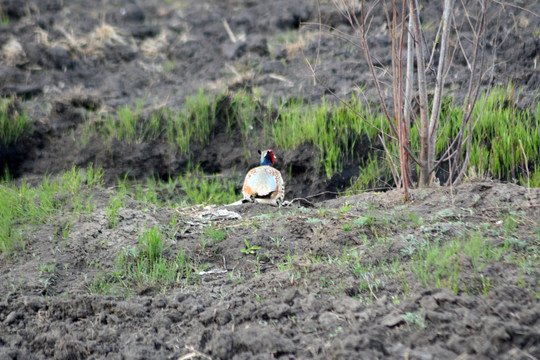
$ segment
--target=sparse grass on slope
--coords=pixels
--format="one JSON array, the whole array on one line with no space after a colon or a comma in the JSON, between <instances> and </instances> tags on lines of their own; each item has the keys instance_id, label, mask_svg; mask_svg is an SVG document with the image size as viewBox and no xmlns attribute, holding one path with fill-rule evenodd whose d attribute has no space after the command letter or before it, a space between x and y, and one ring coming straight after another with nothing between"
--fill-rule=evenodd
<instances>
[{"instance_id":1,"label":"sparse grass on slope","mask_svg":"<svg viewBox=\"0 0 540 360\"><path fill-rule=\"evenodd\" d=\"M8 256L25 250L28 233L36 226L49 222L54 214L60 211L65 211L68 218L74 218L82 212L92 212L93 204L91 196L91 190L101 184L103 172L91 166L85 171L74 168L58 177L53 179L46 177L36 186L32 186L24 179L18 184L9 179L5 179L0 182L0 249L2 253ZM66 232L70 229L61 229Z\"/></svg>"},{"instance_id":2,"label":"sparse grass on slope","mask_svg":"<svg viewBox=\"0 0 540 360\"><path fill-rule=\"evenodd\" d=\"M167 181L154 178L148 178L145 183L135 182L131 182L124 180L119 182L120 192L123 188L126 193L136 200L146 202L158 206L165 206L174 207L201 204L203 203L220 205L234 202L238 199L240 195L236 189L242 180L216 175L207 175L197 167L183 174L173 177L169 177Z\"/></svg>"},{"instance_id":3,"label":"sparse grass on slope","mask_svg":"<svg viewBox=\"0 0 540 360\"><path fill-rule=\"evenodd\" d=\"M19 111L15 105L15 97L10 97L8 98L0 98L0 149L2 146L7 146L19 140L21 136L31 128L31 123L25 110Z\"/></svg>"},{"instance_id":4,"label":"sparse grass on slope","mask_svg":"<svg viewBox=\"0 0 540 360\"><path fill-rule=\"evenodd\" d=\"M90 291L98 293L115 295L122 294L128 296L138 289L150 286L161 291L166 289L167 287L193 283L197 278L196 268L194 263L181 247L176 255L169 258L165 255L165 234L160 231L158 227L144 229L140 234L138 246L123 248L117 255L114 271L97 278L89 287Z\"/></svg>"},{"instance_id":5,"label":"sparse grass on slope","mask_svg":"<svg viewBox=\"0 0 540 360\"><path fill-rule=\"evenodd\" d=\"M208 144L214 132L225 131L233 135L233 129L239 130L240 140L247 146L255 131L265 144L273 144L283 151L289 151L303 144L313 145L318 151L320 157L313 165L328 178L342 171L344 162L355 157L361 163L358 177L351 180L351 192L379 186L393 186L393 180L388 161L397 162L397 147L392 141L386 140L387 152L383 151L378 131L373 126L381 128L386 132L391 132L376 107L363 103L360 98L353 96L348 106L342 105L329 105L324 101L319 105L312 105L296 99L278 103L274 109L271 98L266 105L262 103L259 92L255 90L250 94L245 91L212 97L201 89L197 95L187 98L183 111L175 111L165 106L148 115L143 116L144 103L138 103L132 111L127 107L118 108L115 116L106 116L105 121L93 127L108 141L114 138L127 143L146 141L167 141L172 149L184 154L189 154L191 143ZM521 184L533 187L540 185L540 104L536 105L535 111L522 111L515 107L516 90L511 86L506 89L497 88L484 100L478 102L473 112L474 123L469 172L472 176L493 177L508 181L519 180ZM437 149L440 156L461 128L463 109L447 98L443 109ZM191 184L178 178L189 198L189 202L210 201L214 195L209 193L199 197L191 196ZM411 126L412 148L416 148L419 142L416 127ZM201 174L197 172L196 177L187 176L205 191L204 183L200 182ZM444 178L448 175L440 170L437 176ZM213 188L219 191L220 186L209 186L209 191ZM356 115L361 114L372 126ZM364 149L364 153L357 153L358 148ZM215 126L227 126L216 130Z\"/></svg>"},{"instance_id":6,"label":"sparse grass on slope","mask_svg":"<svg viewBox=\"0 0 540 360\"><path fill-rule=\"evenodd\" d=\"M478 119L473 130L473 138L471 150L470 169L482 177L491 176L496 178L510 181L519 179L521 184L527 186L528 182L525 164L527 162L531 176L530 187L540 187L540 103L536 104L534 114L528 110L522 111L515 107L515 99L518 95L511 84L507 89L501 88L495 88L486 99L482 98L478 103L473 112L473 119ZM443 129L437 150L440 152L460 130L463 113L463 108L449 105L443 113L443 118L446 117L446 125Z\"/></svg>"}]
</instances>

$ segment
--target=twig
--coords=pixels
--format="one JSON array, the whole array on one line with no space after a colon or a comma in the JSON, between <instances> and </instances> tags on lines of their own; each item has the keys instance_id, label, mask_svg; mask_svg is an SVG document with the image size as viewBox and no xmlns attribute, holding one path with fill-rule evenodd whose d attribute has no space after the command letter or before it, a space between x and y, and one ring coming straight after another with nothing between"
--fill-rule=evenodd
<instances>
[{"instance_id":1,"label":"twig","mask_svg":"<svg viewBox=\"0 0 540 360\"><path fill-rule=\"evenodd\" d=\"M492 0L494 2L500 5L504 6L508 6L513 7L518 9L529 13L537 17L540 17L540 14L538 14L526 8L510 3L502 1Z\"/></svg>"},{"instance_id":2,"label":"twig","mask_svg":"<svg viewBox=\"0 0 540 360\"><path fill-rule=\"evenodd\" d=\"M231 29L226 19L223 19L223 26L224 26L227 33L232 43L236 43L237 41L237 39Z\"/></svg>"},{"instance_id":3,"label":"twig","mask_svg":"<svg viewBox=\"0 0 540 360\"><path fill-rule=\"evenodd\" d=\"M528 160L525 152L523 147L521 139L518 139L521 151L524 158L526 171L527 175L527 185L529 196L530 198L530 175L528 167Z\"/></svg>"},{"instance_id":4,"label":"twig","mask_svg":"<svg viewBox=\"0 0 540 360\"><path fill-rule=\"evenodd\" d=\"M397 168L387 147L383 137L380 134L379 137L382 144L386 154L390 167L394 181L394 182L398 187L400 182L398 181L399 177L396 168Z\"/></svg>"}]
</instances>

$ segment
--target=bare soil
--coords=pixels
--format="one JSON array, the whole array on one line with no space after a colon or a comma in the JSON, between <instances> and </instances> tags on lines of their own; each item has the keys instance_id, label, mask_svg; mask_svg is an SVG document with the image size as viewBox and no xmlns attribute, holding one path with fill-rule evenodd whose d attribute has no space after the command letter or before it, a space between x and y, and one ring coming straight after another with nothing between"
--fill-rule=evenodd
<instances>
[{"instance_id":1,"label":"bare soil","mask_svg":"<svg viewBox=\"0 0 540 360\"><path fill-rule=\"evenodd\" d=\"M315 203L315 208L275 208L247 204L236 207L161 208L131 200L120 211L120 221L114 229L107 224L106 207L111 192L104 188L94 194L96 209L73 220L62 214L30 233L25 250L16 257L0 259L0 359L350 359L540 359L540 227L540 190L483 179L453 188L416 189L412 201L404 203L400 192L367 193ZM12 176L34 179L91 163L104 168L108 186L126 173L138 180L155 175L163 178L184 172L190 160L208 172L243 175L253 164L243 155L269 146L275 148L285 180L288 199L344 189L358 173L359 159L369 150L359 145L342 172L327 180L318 171L318 153L307 144L287 153L271 144L262 144L256 129L246 149L239 140L216 129L208 146L194 146L191 156L179 154L162 142L104 146L98 138L81 145L85 122L93 112L110 111L145 98L147 103L181 108L186 97L201 88L214 91L259 87L263 97L301 98L318 103L326 89L316 84L294 39L291 44L279 40L279 35L295 33L301 22L316 21L318 14L314 1L124 1L0 0L0 12L5 19L0 27L0 95L16 95L37 121L33 133L10 147L0 146L0 169L7 166ZM535 1L517 3L532 12L495 5L489 14L490 43L498 46L497 59L486 59L495 73L491 84L503 85L513 80L522 89L520 99L511 99L523 108L534 106L540 77L537 64L540 56L540 5ZM168 231L166 249L171 257L182 246L201 272L195 284L182 282L163 291L142 284L131 289L131 294L105 295L89 291L94 282L113 271L118 252L137 245L140 229L156 225ZM422 242L438 240L441 245L465 237L480 231L486 243L498 249L511 239L512 243L500 260L487 262L480 270L466 254L458 257L460 283L454 291L444 284L424 286L413 269L414 255ZM349 96L355 87L367 84L369 74L358 50L329 36L320 41L307 33L306 58L316 55L318 46L325 58L319 72L326 85L341 96ZM448 91L459 101L467 82L467 60L455 53L455 74L448 79ZM374 14L373 54L385 65L390 65L389 44L380 34L384 14ZM325 22L347 32L346 23L333 8L323 5L321 14ZM223 228L227 234L222 242L202 244L205 227ZM426 18L438 18L441 5L437 1L424 3ZM354 256L366 270L360 275L339 258ZM59 235L66 221L75 221L66 239ZM218 210L229 210L242 217L235 220L225 219ZM105 24L113 26L114 35L95 32ZM258 248L254 254L244 254L245 241ZM224 26L224 18L238 40L233 43ZM174 215L180 220L174 230L167 227ZM354 220L370 218L372 225L357 225ZM366 98L376 96L368 86Z\"/></svg>"},{"instance_id":2,"label":"bare soil","mask_svg":"<svg viewBox=\"0 0 540 360\"><path fill-rule=\"evenodd\" d=\"M98 193L94 213L78 218L65 240L57 231L64 218L36 230L29 239L26 251L16 258L2 259L0 290L3 295L0 304L0 357L4 359L37 358L98 358L177 359L190 354L199 359L308 359L384 358L439 359L471 358L480 359L527 359L540 357L539 244L540 190L493 182L475 182L452 189L442 188L414 191L414 200L404 205L399 190L382 193L368 193L318 203L316 208L276 208L251 204L229 207L199 207L169 210L131 201L120 212L120 221L115 228L108 227L105 207L107 201ZM194 285L182 282L161 292L142 283L131 287L129 296L100 295L89 291L94 282L115 270L116 254L137 245L141 226L166 228L174 215L179 216L179 223L167 239L166 252L173 253L182 247L202 272ZM484 228L484 242L496 248L515 235L520 244L506 251L501 261L489 261L479 270L467 254L458 257L460 282L457 289L422 285L412 267L414 254L406 251L412 245L419 248L422 241L444 243L463 238ZM213 242L208 236L203 246L204 229L210 226L225 229L226 235L222 242ZM518 214L515 230L509 235L502 219L511 213ZM353 272L352 263L338 261L349 254L357 260L356 265L368 269L361 274ZM367 216L375 220L371 226L345 226ZM250 246L260 247L251 254L242 252L246 239ZM514 259L521 257L531 259L527 266L518 266ZM421 219L422 226L414 225L411 213ZM230 213L240 215L240 219L229 220Z\"/></svg>"}]
</instances>

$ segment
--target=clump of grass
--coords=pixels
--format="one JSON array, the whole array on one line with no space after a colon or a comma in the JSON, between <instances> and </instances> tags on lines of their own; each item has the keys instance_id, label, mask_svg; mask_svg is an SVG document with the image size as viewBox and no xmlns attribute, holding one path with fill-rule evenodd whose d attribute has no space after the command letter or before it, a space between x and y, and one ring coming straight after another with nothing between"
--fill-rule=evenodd
<instances>
[{"instance_id":1,"label":"clump of grass","mask_svg":"<svg viewBox=\"0 0 540 360\"><path fill-rule=\"evenodd\" d=\"M458 238L450 241L443 244L439 244L438 240L429 241L419 247L413 257L412 269L422 284L427 287L447 287L457 293L462 285L466 287L461 276L461 256L467 256L470 260L475 271L479 271L490 261L499 261L502 257L502 250L493 248L489 243L487 243L481 233L476 232L464 239Z\"/></svg>"},{"instance_id":2,"label":"clump of grass","mask_svg":"<svg viewBox=\"0 0 540 360\"><path fill-rule=\"evenodd\" d=\"M540 160L540 102L532 114L530 110L520 110L516 108L514 98L518 97L517 91L511 83L507 88L497 87L486 98L479 101L473 111L473 119L478 119L473 131L473 136L469 166L480 176L490 176L509 181L520 179L521 184L532 187L540 186L540 168L538 164ZM459 132L464 109L458 106L449 105L443 109L442 118L448 119L440 135L442 139L438 142L437 151L442 152L444 147L448 145L452 138ZM524 176L526 166L523 152L527 160L532 182L528 185ZM523 147L521 151L520 141Z\"/></svg>"},{"instance_id":3,"label":"clump of grass","mask_svg":"<svg viewBox=\"0 0 540 360\"><path fill-rule=\"evenodd\" d=\"M348 106L344 105L335 105L331 107L324 100L320 106L306 106L302 100L293 100L279 105L279 117L273 128L273 134L275 143L285 150L292 149L302 144L313 144L318 149L320 162L323 166L325 175L329 178L335 173L342 170L344 159L357 154L352 153L356 144L364 140L376 139L377 131L360 118L356 113L360 114L373 123L379 123L378 118L372 114L369 108L363 105L359 98L353 96Z\"/></svg>"},{"instance_id":4,"label":"clump of grass","mask_svg":"<svg viewBox=\"0 0 540 360\"><path fill-rule=\"evenodd\" d=\"M217 175L206 176L199 168L195 168L194 170L178 177L177 180L183 193L185 194L184 199L186 203L191 204L211 203L212 204L223 204L235 202L239 196L236 191L236 181L230 181Z\"/></svg>"},{"instance_id":5,"label":"clump of grass","mask_svg":"<svg viewBox=\"0 0 540 360\"><path fill-rule=\"evenodd\" d=\"M255 121L257 116L261 109L261 105L259 99L261 94L257 93L252 95L243 90L238 92L232 97L230 106L226 114L227 120L227 126L229 131L236 125L239 129L244 141L248 140L249 136L253 131L255 127Z\"/></svg>"},{"instance_id":6,"label":"clump of grass","mask_svg":"<svg viewBox=\"0 0 540 360\"><path fill-rule=\"evenodd\" d=\"M117 226L120 219L118 213L121 207L125 206L126 200L127 188L126 183L126 179L125 178L123 182L119 181L119 189L117 193L109 199L106 209L106 214L108 222L108 226L111 228L115 228Z\"/></svg>"},{"instance_id":7,"label":"clump of grass","mask_svg":"<svg viewBox=\"0 0 540 360\"><path fill-rule=\"evenodd\" d=\"M161 120L163 116L163 112L156 112L151 115L149 119L143 116L143 111L145 105L143 101L137 101L134 109L124 106L117 109L115 116L106 115L102 125L102 134L106 141L110 142L113 138L130 144L156 140L160 137L162 132L161 125Z\"/></svg>"},{"instance_id":8,"label":"clump of grass","mask_svg":"<svg viewBox=\"0 0 540 360\"><path fill-rule=\"evenodd\" d=\"M118 198L122 198L127 194L135 200L162 207L162 206L177 207L178 204L185 205L192 205L204 203L218 204L224 204L236 201L240 195L237 191L236 187L240 181L233 177L224 177L216 174L212 175L206 175L198 166L183 174L163 180L158 178L147 178L145 183L127 181L127 179L119 182L119 189L125 193Z\"/></svg>"},{"instance_id":9,"label":"clump of grass","mask_svg":"<svg viewBox=\"0 0 540 360\"><path fill-rule=\"evenodd\" d=\"M167 257L165 253L164 235L157 226L140 232L138 246L122 249L117 255L114 271L97 279L89 287L90 291L108 294L114 294L116 290L120 293L129 294L133 289L151 287L159 291L178 284L193 284L197 278L194 262L187 256L183 248L180 248L175 256Z\"/></svg>"},{"instance_id":10,"label":"clump of grass","mask_svg":"<svg viewBox=\"0 0 540 360\"><path fill-rule=\"evenodd\" d=\"M0 12L0 26L5 27L9 26L10 22L10 20L9 16L8 16L2 12L1 14Z\"/></svg>"},{"instance_id":11,"label":"clump of grass","mask_svg":"<svg viewBox=\"0 0 540 360\"><path fill-rule=\"evenodd\" d=\"M0 147L4 146L6 147L13 143L17 142L23 134L31 129L31 123L26 112L18 109L15 102L17 100L13 97L9 97L7 98L0 98Z\"/></svg>"},{"instance_id":12,"label":"clump of grass","mask_svg":"<svg viewBox=\"0 0 540 360\"><path fill-rule=\"evenodd\" d=\"M538 165L540 158L540 103L533 112L526 110L519 110L514 105L515 89L510 85L508 88L495 88L486 99L478 102L473 112L473 118L478 120L473 130L470 164L481 176L491 176L507 180L519 180L523 185L540 186L540 169ZM372 108L370 104L363 104L358 97L353 96L347 105L335 105L331 107L325 102L317 106L306 105L303 101L294 99L279 105L279 116L273 128L273 141L284 150L292 149L302 144L313 144L319 152L319 160L327 177L342 170L344 160L351 156L359 156L353 153L356 144L362 143L369 146L378 142L378 131L360 118L359 114L376 126L389 133L388 125ZM397 158L397 145L389 140L386 144L388 152L383 156L373 152L366 156L358 177L351 185L351 191L357 191L372 187L376 184L389 184L393 182L389 166L379 161L389 155ZM437 152L441 154L460 130L464 109L446 100L442 115L445 120L438 135ZM419 136L416 128L411 126L411 148L418 148ZM526 160L530 173L530 179L524 179ZM521 152L520 139L524 148Z\"/></svg>"},{"instance_id":13,"label":"clump of grass","mask_svg":"<svg viewBox=\"0 0 540 360\"><path fill-rule=\"evenodd\" d=\"M225 230L217 228L218 227L212 226L210 227L205 227L204 230L204 236L205 236L211 239L213 243L217 243L222 242L225 238L226 234Z\"/></svg>"},{"instance_id":14,"label":"clump of grass","mask_svg":"<svg viewBox=\"0 0 540 360\"><path fill-rule=\"evenodd\" d=\"M216 121L217 98L211 99L210 96L205 94L201 87L197 96L187 97L184 112L174 112L168 109L163 109L163 114L165 118L166 130L166 135L168 142L175 145L181 153L188 153L191 142L198 142L202 144L207 144Z\"/></svg>"},{"instance_id":15,"label":"clump of grass","mask_svg":"<svg viewBox=\"0 0 540 360\"><path fill-rule=\"evenodd\" d=\"M51 221L53 215L60 211L64 211L74 217L83 212L91 212L93 208L91 190L97 186L101 185L103 173L101 169L95 169L91 166L84 171L74 168L53 179L46 177L36 186L32 186L24 179L18 184L8 178L0 181L0 251L9 257L15 251L25 251L28 233L36 226Z\"/></svg>"}]
</instances>

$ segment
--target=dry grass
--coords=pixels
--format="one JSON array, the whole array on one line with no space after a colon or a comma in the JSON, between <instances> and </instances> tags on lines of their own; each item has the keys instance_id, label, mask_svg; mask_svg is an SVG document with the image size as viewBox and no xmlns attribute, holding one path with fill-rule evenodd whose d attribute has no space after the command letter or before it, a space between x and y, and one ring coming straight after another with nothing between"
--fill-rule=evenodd
<instances>
[{"instance_id":1,"label":"dry grass","mask_svg":"<svg viewBox=\"0 0 540 360\"><path fill-rule=\"evenodd\" d=\"M1 54L2 56L3 62L9 66L14 66L21 65L27 62L26 54L21 44L14 38L10 38L4 45L1 50Z\"/></svg>"},{"instance_id":2,"label":"dry grass","mask_svg":"<svg viewBox=\"0 0 540 360\"><path fill-rule=\"evenodd\" d=\"M132 47L134 51L137 51L137 45L132 37L128 34L123 33L118 29L111 25L104 23L96 27L93 31L88 34L83 36L76 34L71 30L61 27L56 28L64 37L57 40L51 41L47 32L41 28L37 28L35 32L37 41L49 48L56 46L64 47L71 55L79 58L83 58L87 56L92 56L105 57L104 50L106 47L119 44Z\"/></svg>"},{"instance_id":3,"label":"dry grass","mask_svg":"<svg viewBox=\"0 0 540 360\"><path fill-rule=\"evenodd\" d=\"M167 38L168 32L162 31L157 37L153 38L149 38L145 40L141 43L140 48L141 52L146 56L153 59L159 59L163 60L166 59L165 51L169 45Z\"/></svg>"}]
</instances>

